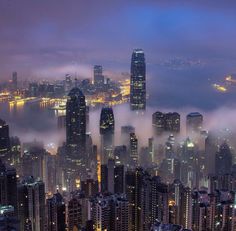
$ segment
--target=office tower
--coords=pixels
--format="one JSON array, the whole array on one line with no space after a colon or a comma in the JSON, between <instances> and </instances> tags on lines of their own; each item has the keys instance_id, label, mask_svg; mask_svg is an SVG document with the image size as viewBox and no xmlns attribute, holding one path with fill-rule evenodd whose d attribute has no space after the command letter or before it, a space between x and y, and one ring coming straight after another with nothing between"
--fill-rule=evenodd
<instances>
[{"instance_id":1,"label":"office tower","mask_svg":"<svg viewBox=\"0 0 236 231\"><path fill-rule=\"evenodd\" d=\"M38 231L44 231L45 221L45 189L44 184L42 181L36 180L32 177L27 177L19 184L17 189L18 193L18 216L20 220L21 228L21 230Z\"/></svg>"},{"instance_id":2,"label":"office tower","mask_svg":"<svg viewBox=\"0 0 236 231\"><path fill-rule=\"evenodd\" d=\"M9 131L9 127L7 123L6 125L6 122L0 119L0 157L4 159L5 159L7 154L10 150L10 142Z\"/></svg>"},{"instance_id":3,"label":"office tower","mask_svg":"<svg viewBox=\"0 0 236 231\"><path fill-rule=\"evenodd\" d=\"M103 70L102 66L98 65L95 65L94 68L94 84L96 88L101 89L102 89L104 85L104 81Z\"/></svg>"},{"instance_id":4,"label":"office tower","mask_svg":"<svg viewBox=\"0 0 236 231\"><path fill-rule=\"evenodd\" d=\"M101 191L103 192L107 192L119 194L124 193L124 166L119 164L115 164L115 161L110 159L109 161L108 159L108 164L104 165L101 166Z\"/></svg>"},{"instance_id":5,"label":"office tower","mask_svg":"<svg viewBox=\"0 0 236 231\"><path fill-rule=\"evenodd\" d=\"M47 199L47 230L50 231L65 231L66 226L65 215L65 204L63 198L60 193L55 193L52 198Z\"/></svg>"},{"instance_id":6,"label":"office tower","mask_svg":"<svg viewBox=\"0 0 236 231\"><path fill-rule=\"evenodd\" d=\"M201 129L202 131L203 121L203 115L202 115L198 112L191 112L193 113L189 113L186 118L186 130L188 135L190 135L196 133L200 133Z\"/></svg>"},{"instance_id":7,"label":"office tower","mask_svg":"<svg viewBox=\"0 0 236 231\"><path fill-rule=\"evenodd\" d=\"M146 69L145 58L143 50L139 49L135 49L132 54L131 63L131 67L130 88L130 109L133 110L145 110L146 108Z\"/></svg>"},{"instance_id":8,"label":"office tower","mask_svg":"<svg viewBox=\"0 0 236 231\"><path fill-rule=\"evenodd\" d=\"M139 158L138 151L138 140L135 134L136 133L131 133L130 136L130 155L131 161L133 161L136 166L138 163Z\"/></svg>"},{"instance_id":9,"label":"office tower","mask_svg":"<svg viewBox=\"0 0 236 231\"><path fill-rule=\"evenodd\" d=\"M114 133L115 125L114 116L112 108L107 107L103 107L105 108L102 108L100 118L100 125L101 145L101 156L102 164L106 164L109 158L113 158L114 137Z\"/></svg>"},{"instance_id":10,"label":"office tower","mask_svg":"<svg viewBox=\"0 0 236 231\"><path fill-rule=\"evenodd\" d=\"M12 87L13 91L16 91L18 87L17 74L17 72L13 72L12 75Z\"/></svg>"},{"instance_id":11,"label":"office tower","mask_svg":"<svg viewBox=\"0 0 236 231\"><path fill-rule=\"evenodd\" d=\"M135 133L135 128L132 126L128 125L126 126L122 126L121 129L121 144L126 146L128 147L129 145L130 133Z\"/></svg>"},{"instance_id":12,"label":"office tower","mask_svg":"<svg viewBox=\"0 0 236 231\"><path fill-rule=\"evenodd\" d=\"M154 134L159 135L165 132L179 133L180 131L180 115L176 112L163 113L158 111L152 114L152 123Z\"/></svg>"},{"instance_id":13,"label":"office tower","mask_svg":"<svg viewBox=\"0 0 236 231\"><path fill-rule=\"evenodd\" d=\"M216 174L218 175L222 175L227 174L231 172L232 164L232 154L230 150L230 148L227 143L222 143L224 144L220 145L219 150L216 154L215 157L215 166Z\"/></svg>"},{"instance_id":14,"label":"office tower","mask_svg":"<svg viewBox=\"0 0 236 231\"><path fill-rule=\"evenodd\" d=\"M66 74L65 79L65 86L64 84L65 93L68 94L71 90L73 86L72 79L71 81L71 76L68 74Z\"/></svg>"},{"instance_id":15,"label":"office tower","mask_svg":"<svg viewBox=\"0 0 236 231\"><path fill-rule=\"evenodd\" d=\"M96 180L90 179L86 179L88 180L81 181L81 191L86 195L84 196L88 198L93 196L98 193L99 189L98 191L98 181Z\"/></svg>"},{"instance_id":16,"label":"office tower","mask_svg":"<svg viewBox=\"0 0 236 231\"><path fill-rule=\"evenodd\" d=\"M128 212L128 202L124 195L113 195L115 194L107 195L102 195L102 194L95 197L90 200L89 205L90 217L94 224L95 228L95 230L110 230L117 231L124 230L124 231L128 230L128 223L129 219Z\"/></svg>"},{"instance_id":17,"label":"office tower","mask_svg":"<svg viewBox=\"0 0 236 231\"><path fill-rule=\"evenodd\" d=\"M67 104L66 105L66 140L67 146L69 149L73 159L78 159L83 158L85 157L86 135L86 106L85 97L81 91L77 88L73 88L70 92L68 96Z\"/></svg>"},{"instance_id":18,"label":"office tower","mask_svg":"<svg viewBox=\"0 0 236 231\"><path fill-rule=\"evenodd\" d=\"M12 168L6 168L0 159L0 204L3 205L12 205L14 209L16 213L17 211L17 187L16 170Z\"/></svg>"}]
</instances>

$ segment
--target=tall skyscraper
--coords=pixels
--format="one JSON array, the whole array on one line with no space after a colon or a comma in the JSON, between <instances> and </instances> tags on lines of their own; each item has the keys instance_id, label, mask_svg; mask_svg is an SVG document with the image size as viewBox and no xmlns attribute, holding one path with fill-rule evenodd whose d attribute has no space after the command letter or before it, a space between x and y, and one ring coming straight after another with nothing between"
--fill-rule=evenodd
<instances>
[{"instance_id":1,"label":"tall skyscraper","mask_svg":"<svg viewBox=\"0 0 236 231\"><path fill-rule=\"evenodd\" d=\"M101 145L101 156L102 164L106 164L109 158L113 158L114 137L114 131L115 125L114 116L112 108L106 107L104 108L102 108L100 118L100 125Z\"/></svg>"},{"instance_id":2,"label":"tall skyscraper","mask_svg":"<svg viewBox=\"0 0 236 231\"><path fill-rule=\"evenodd\" d=\"M131 110L145 110L146 108L146 69L145 58L144 53L142 49L135 49L132 54L131 63L131 69L130 90L130 106Z\"/></svg>"},{"instance_id":3,"label":"tall skyscraper","mask_svg":"<svg viewBox=\"0 0 236 231\"><path fill-rule=\"evenodd\" d=\"M130 136L130 155L131 161L133 161L136 165L138 162L139 157L138 154L138 140L135 134L136 133L131 133Z\"/></svg>"},{"instance_id":4,"label":"tall skyscraper","mask_svg":"<svg viewBox=\"0 0 236 231\"><path fill-rule=\"evenodd\" d=\"M44 231L45 225L45 190L44 183L41 181L36 180L32 177L27 177L26 179L21 182L18 186L18 214L20 221L21 226L21 230L40 231Z\"/></svg>"},{"instance_id":5,"label":"tall skyscraper","mask_svg":"<svg viewBox=\"0 0 236 231\"><path fill-rule=\"evenodd\" d=\"M186 118L186 126L187 134L196 133L200 133L201 129L202 129L203 121L203 115L198 112L191 112L193 113L189 113Z\"/></svg>"},{"instance_id":6,"label":"tall skyscraper","mask_svg":"<svg viewBox=\"0 0 236 231\"><path fill-rule=\"evenodd\" d=\"M101 65L95 65L94 68L94 84L96 87L97 88L102 88L104 84L104 82L103 69Z\"/></svg>"},{"instance_id":7,"label":"tall skyscraper","mask_svg":"<svg viewBox=\"0 0 236 231\"><path fill-rule=\"evenodd\" d=\"M180 115L176 112L163 113L158 111L152 114L152 123L154 131L155 134L158 135L162 134L162 132L170 132L179 133L180 131Z\"/></svg>"},{"instance_id":8,"label":"tall skyscraper","mask_svg":"<svg viewBox=\"0 0 236 231\"><path fill-rule=\"evenodd\" d=\"M6 125L6 122L0 119L0 155L1 157L5 157L5 156L10 149L10 142L9 131L9 127L7 123Z\"/></svg>"},{"instance_id":9,"label":"tall skyscraper","mask_svg":"<svg viewBox=\"0 0 236 231\"><path fill-rule=\"evenodd\" d=\"M86 106L85 97L81 91L81 90L77 88L73 88L70 92L68 96L68 98L66 106L66 140L67 146L70 150L74 150L72 152L76 153L77 157L82 157L85 151L86 143Z\"/></svg>"},{"instance_id":10,"label":"tall skyscraper","mask_svg":"<svg viewBox=\"0 0 236 231\"><path fill-rule=\"evenodd\" d=\"M141 168L137 168L134 170L128 170L125 177L126 179L126 191L127 199L129 202L129 230L134 231L148 231L150 227L150 220L151 192L150 175Z\"/></svg>"}]
</instances>

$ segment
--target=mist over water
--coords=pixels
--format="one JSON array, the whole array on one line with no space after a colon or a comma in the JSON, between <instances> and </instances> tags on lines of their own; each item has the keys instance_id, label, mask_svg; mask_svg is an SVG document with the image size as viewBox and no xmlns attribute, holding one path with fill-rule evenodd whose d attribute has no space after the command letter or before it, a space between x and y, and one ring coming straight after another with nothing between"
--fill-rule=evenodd
<instances>
[{"instance_id":1,"label":"mist over water","mask_svg":"<svg viewBox=\"0 0 236 231\"><path fill-rule=\"evenodd\" d=\"M181 131L178 139L182 140L186 138L185 129L186 119L186 115L191 112L197 111L203 114L204 118L204 129L217 132L229 129L234 133L236 129L236 105L235 101L236 95L236 88L231 88L227 93L221 93L212 88L212 84L216 82L221 82L226 74L226 70L218 68L210 71L203 66L193 68L173 69L152 64L147 64L147 92L148 96L147 103L147 111L143 114L138 114L130 111L129 104L118 105L113 107L115 119L115 145L121 145L121 126L130 125L134 126L139 140L139 147L147 145L148 139L153 136L152 131L152 114L157 111L168 112L178 112L181 116ZM37 140L46 143L55 143L57 146L62 144L65 140L65 132L57 130L57 118L54 111L47 108L41 108L36 104L27 104L22 107L12 108L6 103L0 103L0 118L5 119L10 126L10 132L11 136L19 136L22 142ZM94 109L90 108L89 132L91 133L94 143L100 145L99 126L99 122L101 109ZM110 72L109 76L111 75L113 79L118 79L120 74ZM236 139L233 138L233 144L235 147Z\"/></svg>"},{"instance_id":2,"label":"mist over water","mask_svg":"<svg viewBox=\"0 0 236 231\"><path fill-rule=\"evenodd\" d=\"M234 108L224 106L213 110L207 110L191 107L174 107L176 108L153 106L148 106L146 112L142 114L138 114L134 112L130 111L128 102L127 104L119 105L113 107L115 120L115 145L122 145L121 140L121 126L132 125L135 129L139 142L139 148L148 145L148 138L153 137L152 128L152 114L157 111L168 112L178 112L181 116L181 133L176 137L176 141L183 141L186 137L186 115L190 112L198 111L204 115L204 125L202 129L217 133L218 136L224 136L227 138L226 134L230 134L230 145L236 148L236 138L235 134L236 126L236 107ZM22 142L29 142L34 140L41 141L46 145L50 143L55 143L56 147L62 144L65 140L65 131L59 131L57 128L57 118L54 112L48 108L41 109L31 105L25 105L24 108L10 111L8 105L2 104L0 108L0 117L7 121L10 126L10 132L11 136L18 136ZM89 132L91 133L94 144L100 146L99 123L101 109L95 109L90 111L89 126ZM167 135L157 140L158 143L162 143L166 141Z\"/></svg>"}]
</instances>

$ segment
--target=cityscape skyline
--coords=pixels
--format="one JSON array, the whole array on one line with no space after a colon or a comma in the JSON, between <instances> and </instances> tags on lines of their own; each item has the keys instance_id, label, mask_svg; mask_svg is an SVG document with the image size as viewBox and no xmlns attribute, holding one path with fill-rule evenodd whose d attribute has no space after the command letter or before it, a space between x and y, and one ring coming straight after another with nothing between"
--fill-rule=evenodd
<instances>
[{"instance_id":1,"label":"cityscape skyline","mask_svg":"<svg viewBox=\"0 0 236 231\"><path fill-rule=\"evenodd\" d=\"M236 2L182 0L177 2L159 0L136 1L76 0L4 1L0 2L0 225L0 231L192 231L236 231L236 54L235 39Z\"/></svg>"},{"instance_id":2,"label":"cityscape skyline","mask_svg":"<svg viewBox=\"0 0 236 231\"><path fill-rule=\"evenodd\" d=\"M136 48L143 48L147 57L147 75L149 91L152 107L156 98L161 98L160 106L178 107L194 105L196 107L208 110L217 108L223 104L233 104L231 98L235 96L234 92L230 91L226 94L220 95L212 89L212 84L222 81L225 76L236 72L234 44L235 31L234 27L235 15L233 11L235 4L232 0L223 5L220 0L213 3L205 0L203 4L192 1L182 1L182 6L177 4L164 1L148 1L144 3L131 1L126 4L122 1L113 5L102 0L99 4L93 1L91 5L78 1L72 1L71 5L60 0L60 4L50 3L44 1L39 4L34 4L30 1L24 0L34 11L26 14L24 5L15 1L1 1L2 19L0 41L1 55L1 66L0 79L8 80L14 70L18 71L20 79L44 78L49 79L62 79L65 74L76 74L81 78L91 78L93 73L92 66L98 64L103 65L105 74L118 78L122 72L129 72L130 67L129 62L130 52ZM191 93L197 94L199 101L185 96ZM188 92L181 91L183 85L188 85ZM96 9L100 10L101 14L97 18ZM176 101L172 102L170 97L178 97ZM92 17L87 16L84 11L90 12ZM125 27L121 26L126 22L130 23ZM156 85L149 85L155 80ZM13 35L17 31L18 36ZM18 42L14 42L17 36ZM112 56L109 50L113 50ZM70 11L70 16L66 13ZM107 32L111 36L106 36Z\"/></svg>"}]
</instances>

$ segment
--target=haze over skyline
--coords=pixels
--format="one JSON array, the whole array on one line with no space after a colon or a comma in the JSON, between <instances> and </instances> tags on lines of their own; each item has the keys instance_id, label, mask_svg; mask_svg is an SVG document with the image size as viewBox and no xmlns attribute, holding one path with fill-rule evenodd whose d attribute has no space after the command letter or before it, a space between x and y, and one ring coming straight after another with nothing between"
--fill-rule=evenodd
<instances>
[{"instance_id":1,"label":"haze over skyline","mask_svg":"<svg viewBox=\"0 0 236 231\"><path fill-rule=\"evenodd\" d=\"M170 1L121 1L117 2L101 1L52 1L42 1L38 2L26 0L18 1L10 1L2 0L0 4L0 60L1 64L0 73L0 79L5 80L10 78L12 71L16 70L19 74L19 79L32 79L36 78L53 79L62 79L66 73L76 74L81 78L92 78L92 65L97 64L103 65L106 73L114 78L119 77L121 72L130 72L130 63L131 53L134 48L142 48L145 52L147 64L147 84L150 96L149 105L154 106L174 107L193 106L208 110L225 105L232 105L233 92L222 95L212 89L211 84L220 80L226 75L236 72L236 48L234 44L236 33L235 25L236 17L234 10L236 5L235 1L227 1L227 5L220 1L181 1L177 3ZM185 97L191 94L193 97Z\"/></svg>"}]
</instances>

